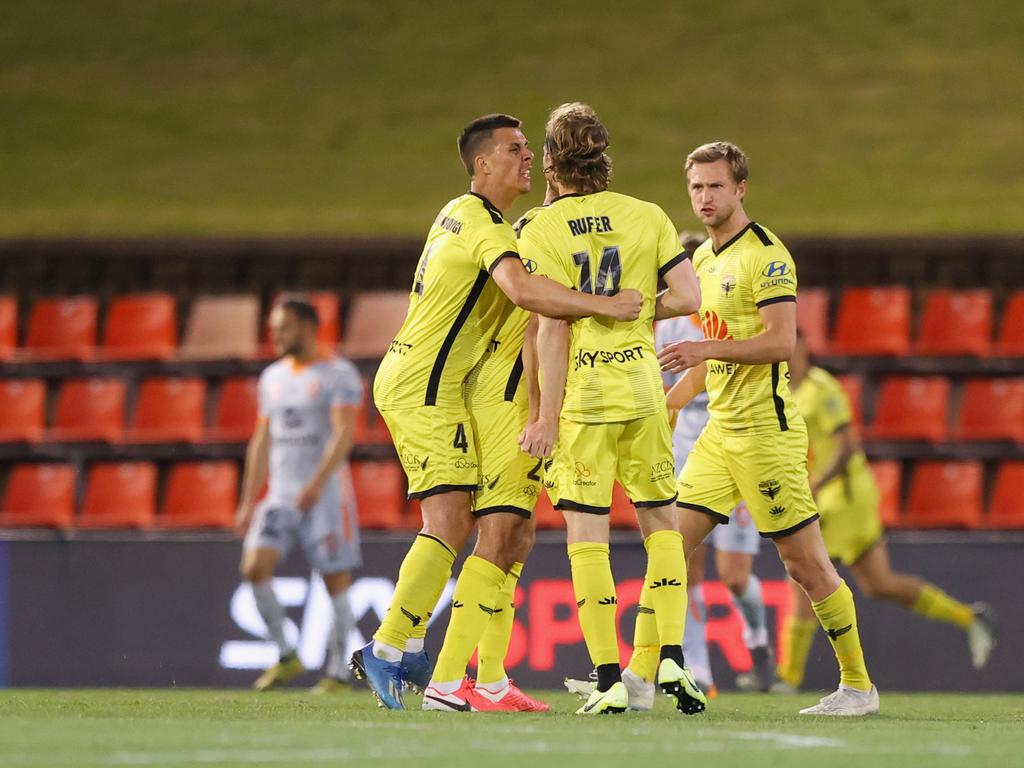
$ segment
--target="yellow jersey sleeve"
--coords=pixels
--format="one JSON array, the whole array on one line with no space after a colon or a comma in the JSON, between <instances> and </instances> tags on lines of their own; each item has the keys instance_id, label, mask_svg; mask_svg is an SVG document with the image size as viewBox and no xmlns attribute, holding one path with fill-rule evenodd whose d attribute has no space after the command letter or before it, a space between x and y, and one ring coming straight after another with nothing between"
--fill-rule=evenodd
<instances>
[{"instance_id":1,"label":"yellow jersey sleeve","mask_svg":"<svg viewBox=\"0 0 1024 768\"><path fill-rule=\"evenodd\" d=\"M752 298L758 308L775 303L796 300L797 288L797 279L795 263L785 246L775 238L771 246L758 249L754 252L750 272Z\"/></svg>"},{"instance_id":2,"label":"yellow jersey sleeve","mask_svg":"<svg viewBox=\"0 0 1024 768\"><path fill-rule=\"evenodd\" d=\"M490 273L499 262L507 256L518 257L514 231L504 220L495 223L474 228L475 239L471 249L476 264L482 269Z\"/></svg>"},{"instance_id":3,"label":"yellow jersey sleeve","mask_svg":"<svg viewBox=\"0 0 1024 768\"><path fill-rule=\"evenodd\" d=\"M848 399L840 384L830 375L822 371L819 375L821 385L818 390L818 397L814 407L816 417L820 424L821 430L827 434L832 434L841 428L848 425L852 422L852 413Z\"/></svg>"},{"instance_id":4,"label":"yellow jersey sleeve","mask_svg":"<svg viewBox=\"0 0 1024 768\"><path fill-rule=\"evenodd\" d=\"M568 271L567 264L558 255L552 246L552 241L541 234L542 223L533 221L540 208L532 216L528 214L517 224L518 250L527 270L548 278L566 287L575 288L574 276Z\"/></svg>"},{"instance_id":5,"label":"yellow jersey sleeve","mask_svg":"<svg viewBox=\"0 0 1024 768\"><path fill-rule=\"evenodd\" d=\"M659 278L663 278L666 273L683 261L691 256L682 248L677 230L668 215L661 208L656 208L660 219L658 226L658 272Z\"/></svg>"}]
</instances>

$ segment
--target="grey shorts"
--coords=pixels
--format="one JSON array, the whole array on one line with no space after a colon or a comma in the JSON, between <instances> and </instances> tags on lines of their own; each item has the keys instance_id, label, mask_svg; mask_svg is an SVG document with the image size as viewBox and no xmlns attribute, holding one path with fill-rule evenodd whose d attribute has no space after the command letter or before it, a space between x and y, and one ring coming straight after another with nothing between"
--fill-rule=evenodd
<instances>
[{"instance_id":1,"label":"grey shorts","mask_svg":"<svg viewBox=\"0 0 1024 768\"><path fill-rule=\"evenodd\" d=\"M729 523L716 525L711 534L711 541L717 550L724 552L747 554L753 556L758 553L761 542L761 538L750 514L745 504L741 502L731 514Z\"/></svg>"},{"instance_id":2,"label":"grey shorts","mask_svg":"<svg viewBox=\"0 0 1024 768\"><path fill-rule=\"evenodd\" d=\"M358 523L354 507L343 508L339 495L328 493L312 508L303 515L293 504L270 498L261 503L256 511L244 544L245 549L265 548L277 550L283 560L298 540L310 567L322 573L332 573L340 571L353 571L362 565Z\"/></svg>"}]
</instances>

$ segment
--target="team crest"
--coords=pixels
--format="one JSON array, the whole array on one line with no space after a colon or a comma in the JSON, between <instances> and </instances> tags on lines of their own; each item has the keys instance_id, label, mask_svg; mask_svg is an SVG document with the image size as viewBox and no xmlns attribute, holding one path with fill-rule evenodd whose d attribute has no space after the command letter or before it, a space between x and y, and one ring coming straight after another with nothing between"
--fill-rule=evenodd
<instances>
[{"instance_id":1,"label":"team crest","mask_svg":"<svg viewBox=\"0 0 1024 768\"><path fill-rule=\"evenodd\" d=\"M759 482L759 490L763 496L773 501L780 492L781 486L779 482L773 479Z\"/></svg>"},{"instance_id":2,"label":"team crest","mask_svg":"<svg viewBox=\"0 0 1024 768\"><path fill-rule=\"evenodd\" d=\"M732 295L736 287L736 279L734 275L727 275L722 278L721 287L723 296L728 297Z\"/></svg>"}]
</instances>

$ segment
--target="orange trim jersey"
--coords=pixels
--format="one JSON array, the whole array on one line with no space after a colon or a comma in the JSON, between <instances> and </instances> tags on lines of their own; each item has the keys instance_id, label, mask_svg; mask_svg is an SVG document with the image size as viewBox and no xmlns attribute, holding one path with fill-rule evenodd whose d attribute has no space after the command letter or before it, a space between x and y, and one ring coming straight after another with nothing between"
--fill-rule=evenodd
<instances>
[{"instance_id":1,"label":"orange trim jersey","mask_svg":"<svg viewBox=\"0 0 1024 768\"><path fill-rule=\"evenodd\" d=\"M775 235L752 221L716 252L709 239L696 249L693 260L702 295L700 314L704 337L712 339L749 339L765 331L758 309L774 303L796 301L797 279L795 264L789 252ZM789 374L787 362L752 365L709 360L706 380L710 419L726 430L754 430L787 431L791 423L802 418L788 387Z\"/></svg>"}]
</instances>

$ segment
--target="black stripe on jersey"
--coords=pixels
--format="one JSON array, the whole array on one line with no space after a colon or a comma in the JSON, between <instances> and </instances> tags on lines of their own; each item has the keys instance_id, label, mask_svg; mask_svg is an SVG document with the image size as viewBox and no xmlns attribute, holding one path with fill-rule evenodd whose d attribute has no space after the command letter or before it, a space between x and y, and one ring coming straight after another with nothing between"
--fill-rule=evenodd
<instances>
[{"instance_id":1,"label":"black stripe on jersey","mask_svg":"<svg viewBox=\"0 0 1024 768\"><path fill-rule=\"evenodd\" d=\"M716 250L712 245L712 250L715 255L719 255L745 235L748 230L751 229L753 222L750 222L718 249Z\"/></svg>"},{"instance_id":2,"label":"black stripe on jersey","mask_svg":"<svg viewBox=\"0 0 1024 768\"><path fill-rule=\"evenodd\" d=\"M506 258L519 258L519 254L513 251L505 251L492 262L488 268L488 274L491 274L501 261L502 261Z\"/></svg>"},{"instance_id":3,"label":"black stripe on jersey","mask_svg":"<svg viewBox=\"0 0 1024 768\"><path fill-rule=\"evenodd\" d=\"M435 406L440 382L447 359L458 335L467 321L489 278L489 274L481 269L476 281L472 287L459 314L453 324L439 350L430 375L426 391L425 406Z\"/></svg>"},{"instance_id":4,"label":"black stripe on jersey","mask_svg":"<svg viewBox=\"0 0 1024 768\"><path fill-rule=\"evenodd\" d=\"M788 424L785 413L785 402L778 394L778 388L780 376L780 364L777 362L772 364L771 375L771 380L772 396L779 425L780 431L788 431Z\"/></svg>"},{"instance_id":5,"label":"black stripe on jersey","mask_svg":"<svg viewBox=\"0 0 1024 768\"><path fill-rule=\"evenodd\" d=\"M688 259L692 258L691 254L684 250L660 268L658 272L659 278L663 278L666 273L679 264Z\"/></svg>"},{"instance_id":6,"label":"black stripe on jersey","mask_svg":"<svg viewBox=\"0 0 1024 768\"><path fill-rule=\"evenodd\" d=\"M780 531L760 532L760 536L764 538L773 539L782 538L798 531L819 519L820 515L816 513L811 517L806 519L789 528Z\"/></svg>"},{"instance_id":7,"label":"black stripe on jersey","mask_svg":"<svg viewBox=\"0 0 1024 768\"><path fill-rule=\"evenodd\" d=\"M469 194L479 198L490 215L494 224L502 224L505 220L500 210L495 206L485 197L475 192L470 191Z\"/></svg>"},{"instance_id":8,"label":"black stripe on jersey","mask_svg":"<svg viewBox=\"0 0 1024 768\"><path fill-rule=\"evenodd\" d=\"M523 374L523 363L522 352L520 351L510 373L505 390L504 399L509 402L513 401L521 379Z\"/></svg>"},{"instance_id":9,"label":"black stripe on jersey","mask_svg":"<svg viewBox=\"0 0 1024 768\"><path fill-rule=\"evenodd\" d=\"M775 244L772 241L762 227L755 222L751 222L749 226L751 229L759 239L763 246L771 246Z\"/></svg>"},{"instance_id":10,"label":"black stripe on jersey","mask_svg":"<svg viewBox=\"0 0 1024 768\"><path fill-rule=\"evenodd\" d=\"M778 303L789 302L796 302L798 298L794 295L783 296L768 298L756 303L757 308L761 308L767 306Z\"/></svg>"}]
</instances>

